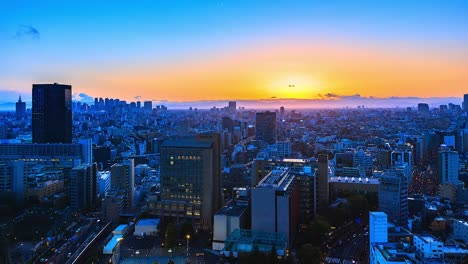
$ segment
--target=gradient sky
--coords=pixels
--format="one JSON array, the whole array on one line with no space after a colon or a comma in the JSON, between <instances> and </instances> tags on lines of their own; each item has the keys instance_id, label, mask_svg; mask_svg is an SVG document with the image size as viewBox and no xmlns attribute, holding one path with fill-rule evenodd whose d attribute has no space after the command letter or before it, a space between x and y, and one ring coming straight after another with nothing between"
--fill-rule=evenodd
<instances>
[{"instance_id":1,"label":"gradient sky","mask_svg":"<svg viewBox=\"0 0 468 264\"><path fill-rule=\"evenodd\" d=\"M201 100L288 98L326 98L326 94L385 97L396 96L442 97L451 96L459 97L468 91L468 1L441 0L437 1L410 0L400 1L319 1L269 0L181 1L40 1L2 0L0 7L0 100L15 101L20 92L26 100L30 98L32 83L48 83L55 82L71 84L74 92L99 97L113 97L132 100L138 95L143 100L195 101Z\"/></svg>"}]
</instances>

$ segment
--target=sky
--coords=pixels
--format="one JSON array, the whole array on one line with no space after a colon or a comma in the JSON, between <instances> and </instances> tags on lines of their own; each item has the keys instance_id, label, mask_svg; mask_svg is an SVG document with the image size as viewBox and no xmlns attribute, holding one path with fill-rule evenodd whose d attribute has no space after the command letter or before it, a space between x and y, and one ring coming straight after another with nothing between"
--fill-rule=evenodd
<instances>
[{"instance_id":1,"label":"sky","mask_svg":"<svg viewBox=\"0 0 468 264\"><path fill-rule=\"evenodd\" d=\"M135 1L43 1L2 0L0 11L0 102L14 102L20 93L24 100L30 100L32 83L60 83L71 84L75 98L104 97L122 98L129 101L144 100L179 102L230 100L298 99L333 100L358 96L363 98L412 97L460 97L468 91L468 1L442 0L369 1L363 0L321 1L269 0Z\"/></svg>"}]
</instances>

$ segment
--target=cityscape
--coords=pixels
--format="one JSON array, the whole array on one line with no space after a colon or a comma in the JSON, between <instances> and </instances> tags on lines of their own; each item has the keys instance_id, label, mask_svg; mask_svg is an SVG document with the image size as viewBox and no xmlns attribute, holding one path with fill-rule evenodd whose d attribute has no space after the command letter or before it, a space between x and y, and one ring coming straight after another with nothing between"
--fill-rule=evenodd
<instances>
[{"instance_id":1,"label":"cityscape","mask_svg":"<svg viewBox=\"0 0 468 264\"><path fill-rule=\"evenodd\" d=\"M51 1L6 1L0 15L0 251L0 264L35 263L64 264L141 264L241 264L245 263L300 264L468 263L468 48L468 36L466 32L468 3L461 1L236 1L168 1L59 2Z\"/></svg>"}]
</instances>

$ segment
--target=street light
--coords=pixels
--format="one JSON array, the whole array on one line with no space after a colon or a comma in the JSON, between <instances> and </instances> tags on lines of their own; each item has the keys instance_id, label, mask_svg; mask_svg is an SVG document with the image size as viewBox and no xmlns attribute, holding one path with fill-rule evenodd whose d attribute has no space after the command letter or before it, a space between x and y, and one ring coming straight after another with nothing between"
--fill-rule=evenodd
<instances>
[{"instance_id":1,"label":"street light","mask_svg":"<svg viewBox=\"0 0 468 264\"><path fill-rule=\"evenodd\" d=\"M187 261L188 263L189 253L189 243L190 235L188 234L186 235L187 245L187 250L186 248L187 252Z\"/></svg>"}]
</instances>

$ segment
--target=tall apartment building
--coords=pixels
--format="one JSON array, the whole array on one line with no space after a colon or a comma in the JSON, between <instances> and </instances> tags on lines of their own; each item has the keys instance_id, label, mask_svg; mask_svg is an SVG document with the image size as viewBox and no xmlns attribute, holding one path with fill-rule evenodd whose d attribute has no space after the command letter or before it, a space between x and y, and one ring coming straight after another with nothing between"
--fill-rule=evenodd
<instances>
[{"instance_id":1,"label":"tall apartment building","mask_svg":"<svg viewBox=\"0 0 468 264\"><path fill-rule=\"evenodd\" d=\"M444 184L447 183L458 183L459 157L458 152L451 150L447 148L441 148L438 153L438 174L440 183Z\"/></svg>"},{"instance_id":2,"label":"tall apartment building","mask_svg":"<svg viewBox=\"0 0 468 264\"><path fill-rule=\"evenodd\" d=\"M134 172L134 159L126 159L121 163L117 163L111 166L111 190L123 190L124 194L125 200L124 204L126 208L133 208L134 204L134 179L135 181Z\"/></svg>"},{"instance_id":3,"label":"tall apartment building","mask_svg":"<svg viewBox=\"0 0 468 264\"><path fill-rule=\"evenodd\" d=\"M320 154L318 157L318 167L316 175L317 175L317 209L319 210L327 208L329 203L329 177L328 160L328 156L325 154Z\"/></svg>"},{"instance_id":4,"label":"tall apartment building","mask_svg":"<svg viewBox=\"0 0 468 264\"><path fill-rule=\"evenodd\" d=\"M70 172L70 198L71 208L76 211L89 209L93 207L97 201L98 194L97 177L97 164L82 164L74 168Z\"/></svg>"},{"instance_id":5,"label":"tall apartment building","mask_svg":"<svg viewBox=\"0 0 468 264\"><path fill-rule=\"evenodd\" d=\"M386 170L379 178L380 183L379 188L379 210L386 213L389 221L397 225L403 226L407 226L408 222L408 182L407 178L402 171L398 170Z\"/></svg>"}]
</instances>

